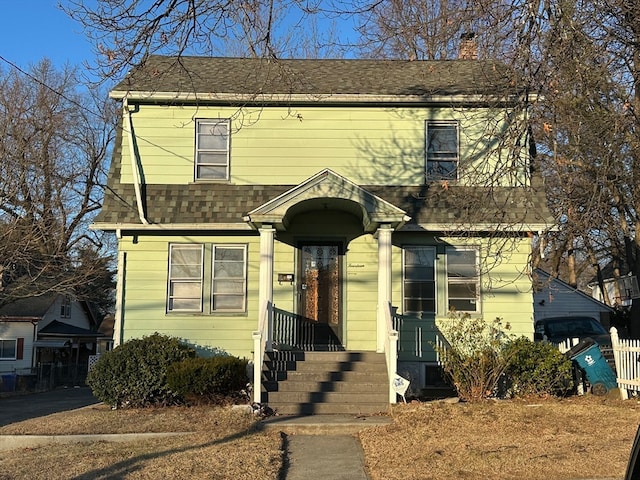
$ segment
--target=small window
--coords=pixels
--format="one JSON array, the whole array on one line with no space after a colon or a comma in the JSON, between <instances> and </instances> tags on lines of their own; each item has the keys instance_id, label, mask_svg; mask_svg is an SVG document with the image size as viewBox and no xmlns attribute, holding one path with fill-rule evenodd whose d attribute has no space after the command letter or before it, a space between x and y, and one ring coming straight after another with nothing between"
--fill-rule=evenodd
<instances>
[{"instance_id":1,"label":"small window","mask_svg":"<svg viewBox=\"0 0 640 480\"><path fill-rule=\"evenodd\" d=\"M427 122L426 127L426 176L427 180L455 180L458 176L459 154L459 145L458 126L457 122Z\"/></svg>"},{"instance_id":2,"label":"small window","mask_svg":"<svg viewBox=\"0 0 640 480\"><path fill-rule=\"evenodd\" d=\"M17 355L17 339L8 340L4 340L0 339L0 360L15 360Z\"/></svg>"},{"instance_id":3,"label":"small window","mask_svg":"<svg viewBox=\"0 0 640 480\"><path fill-rule=\"evenodd\" d=\"M230 123L228 119L207 119L207 120L196 120L196 133L195 176L196 180L225 180L229 179L229 142L230 138L229 131Z\"/></svg>"},{"instance_id":4,"label":"small window","mask_svg":"<svg viewBox=\"0 0 640 480\"><path fill-rule=\"evenodd\" d=\"M62 300L61 306L60 313L61 318L70 318L71 316L71 299L68 297L64 297Z\"/></svg>"},{"instance_id":5,"label":"small window","mask_svg":"<svg viewBox=\"0 0 640 480\"><path fill-rule=\"evenodd\" d=\"M435 296L436 292L435 273L435 247L405 247L404 252L403 306L403 313L435 313L436 309L436 303Z\"/></svg>"},{"instance_id":6,"label":"small window","mask_svg":"<svg viewBox=\"0 0 640 480\"><path fill-rule=\"evenodd\" d=\"M478 257L477 250L473 249L447 248L447 294L449 310L454 310L460 312L479 312L480 278L479 279Z\"/></svg>"},{"instance_id":7,"label":"small window","mask_svg":"<svg viewBox=\"0 0 640 480\"><path fill-rule=\"evenodd\" d=\"M213 312L222 311L244 311L246 303L246 246L238 246L214 245L213 250L212 287L211 309Z\"/></svg>"},{"instance_id":8,"label":"small window","mask_svg":"<svg viewBox=\"0 0 640 480\"><path fill-rule=\"evenodd\" d=\"M172 312L178 311L197 312L202 311L203 246L196 244L192 245L182 244L172 244L170 248L168 291L167 311Z\"/></svg>"}]
</instances>

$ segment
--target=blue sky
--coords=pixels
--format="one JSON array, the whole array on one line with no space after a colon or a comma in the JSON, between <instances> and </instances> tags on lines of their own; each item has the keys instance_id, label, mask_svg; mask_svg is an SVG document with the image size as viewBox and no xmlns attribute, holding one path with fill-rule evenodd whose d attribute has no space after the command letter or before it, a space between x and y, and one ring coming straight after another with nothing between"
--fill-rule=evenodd
<instances>
[{"instance_id":1,"label":"blue sky","mask_svg":"<svg viewBox=\"0 0 640 480\"><path fill-rule=\"evenodd\" d=\"M91 47L83 33L80 25L72 20L56 6L59 0L0 0L0 56L24 69L46 57L50 59L56 67L61 67L68 63L73 66L81 66L83 61L91 61L93 57ZM3 62L2 69L6 70L9 66Z\"/></svg>"}]
</instances>

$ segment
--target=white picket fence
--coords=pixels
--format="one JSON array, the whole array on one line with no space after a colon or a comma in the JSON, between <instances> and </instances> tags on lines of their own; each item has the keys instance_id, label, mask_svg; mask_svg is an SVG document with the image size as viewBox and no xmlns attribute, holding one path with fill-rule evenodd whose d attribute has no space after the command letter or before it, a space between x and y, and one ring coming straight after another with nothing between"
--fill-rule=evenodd
<instances>
[{"instance_id":1,"label":"white picket fence","mask_svg":"<svg viewBox=\"0 0 640 480\"><path fill-rule=\"evenodd\" d=\"M640 340L624 339L620 339L617 330L614 326L610 331L615 362L617 382L623 400L628 398L628 391L640 392Z\"/></svg>"}]
</instances>

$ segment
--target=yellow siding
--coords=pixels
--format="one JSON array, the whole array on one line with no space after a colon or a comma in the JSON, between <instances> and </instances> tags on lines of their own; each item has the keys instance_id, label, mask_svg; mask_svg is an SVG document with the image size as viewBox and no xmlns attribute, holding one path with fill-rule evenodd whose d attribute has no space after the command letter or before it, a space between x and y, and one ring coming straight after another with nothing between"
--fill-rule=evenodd
<instances>
[{"instance_id":1,"label":"yellow siding","mask_svg":"<svg viewBox=\"0 0 640 480\"><path fill-rule=\"evenodd\" d=\"M259 109L239 109L220 107L166 107L141 104L139 111L132 114L136 143L146 184L185 184L194 180L195 118L231 118L231 182L235 184L297 184L324 168L329 168L359 184L372 185L398 184L411 185L424 183L425 149L425 120L460 120L461 159L474 159L478 152L495 147L486 142L502 126L488 122L487 111L478 109L460 111L447 108L417 109L404 108L302 107L293 111L278 107ZM129 156L128 137L127 133L123 137L122 181L129 184L133 181ZM477 158L473 170L478 171L478 165L487 163L485 158Z\"/></svg>"},{"instance_id":2,"label":"yellow siding","mask_svg":"<svg viewBox=\"0 0 640 480\"><path fill-rule=\"evenodd\" d=\"M134 243L129 236L120 241L120 250L127 252L125 295L125 322L124 339L151 334L156 331L179 337L202 348L218 348L242 357L250 357L253 349L251 333L258 326L259 238L256 234L232 236L140 236ZM446 246L478 245L482 256L496 260L491 266L484 262L481 266L482 298L480 315L487 320L498 318L511 325L510 334L532 337L533 315L531 284L526 267L530 250L530 242L527 238L496 241L474 239L467 241L454 237L437 239L411 234L398 234L392 252L392 304L402 308L402 245L413 245L426 242L438 248L437 272L438 322L446 321L446 280L444 254ZM248 305L246 313L224 315L182 314L166 313L166 300L168 257L168 245L173 242L248 244ZM346 327L344 342L348 350L374 350L376 346L376 324L378 261L378 243L372 235L362 235L349 242L343 262L343 320ZM277 273L296 273L296 249L287 242L276 241L274 257L274 304L282 310L295 312L297 299L297 283L278 282ZM428 334L433 322L426 319L407 324L414 334L420 328L423 335L423 345L415 346L415 336L408 338L402 347L410 351L421 347L424 360L434 360Z\"/></svg>"}]
</instances>

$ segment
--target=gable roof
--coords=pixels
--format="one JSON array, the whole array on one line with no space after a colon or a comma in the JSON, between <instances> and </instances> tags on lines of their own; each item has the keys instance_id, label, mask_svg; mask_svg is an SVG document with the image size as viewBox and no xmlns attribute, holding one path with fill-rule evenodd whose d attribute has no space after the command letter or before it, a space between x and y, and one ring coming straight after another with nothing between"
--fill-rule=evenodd
<instances>
[{"instance_id":1,"label":"gable roof","mask_svg":"<svg viewBox=\"0 0 640 480\"><path fill-rule=\"evenodd\" d=\"M57 320L54 320L38 331L38 336L59 337L100 337L104 335L102 333L68 324Z\"/></svg>"},{"instance_id":2,"label":"gable roof","mask_svg":"<svg viewBox=\"0 0 640 480\"><path fill-rule=\"evenodd\" d=\"M128 95L138 98L148 97L187 98L202 100L243 99L266 100L279 96L288 100L301 96L316 102L328 97L335 99L342 97L361 100L371 97L402 97L406 99L422 100L439 95L457 95L514 93L514 77L504 65L495 61L469 60L416 61L398 60L336 59L270 59L214 57L169 57L152 55L140 66L132 70L111 92L113 98L123 98Z\"/></svg>"},{"instance_id":3,"label":"gable roof","mask_svg":"<svg viewBox=\"0 0 640 480\"><path fill-rule=\"evenodd\" d=\"M9 304L0 307L0 320L5 319L12 319L22 318L41 319L51 307L58 297L58 294L47 294L38 296L27 298L17 300Z\"/></svg>"},{"instance_id":4,"label":"gable roof","mask_svg":"<svg viewBox=\"0 0 640 480\"><path fill-rule=\"evenodd\" d=\"M395 229L410 219L404 211L329 169L324 169L307 180L249 212L245 219L253 224L262 223L268 223L283 226L289 213L293 210L297 212L306 204L315 204L314 200L322 199L326 208L329 203L340 204L339 208L349 210L362 220L364 231L369 232L374 231L380 223L392 223Z\"/></svg>"}]
</instances>

